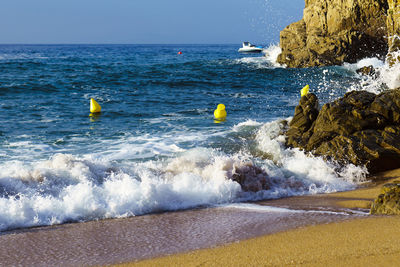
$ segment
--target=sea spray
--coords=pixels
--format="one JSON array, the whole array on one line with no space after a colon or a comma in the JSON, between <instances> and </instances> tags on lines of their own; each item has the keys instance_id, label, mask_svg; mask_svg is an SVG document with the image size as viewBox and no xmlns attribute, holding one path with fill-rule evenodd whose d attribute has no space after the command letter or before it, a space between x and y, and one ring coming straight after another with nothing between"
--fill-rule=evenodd
<instances>
[{"instance_id":1,"label":"sea spray","mask_svg":"<svg viewBox=\"0 0 400 267\"><path fill-rule=\"evenodd\" d=\"M288 196L331 192L351 189L365 177L363 170L355 167L346 167L339 175L336 171L336 165L306 154L298 150L285 148L283 144L282 125L280 121L263 124L251 121L232 127L232 132L244 131L246 135L255 135L258 150L269 155L263 159L251 154L251 149L244 147L236 153L228 154L214 149L206 148L190 149L166 160L134 163L120 163L92 157L88 155L81 158L66 154L55 154L51 159L27 164L20 162L10 162L2 166L0 181L2 190L0 216L0 230L14 228L77 221L131 216L163 211L175 210L248 200L268 199ZM267 188L258 187L259 192L243 191L241 187L232 177L242 168L259 168L267 174ZM246 177L255 184L260 185L262 177L255 173L253 177ZM247 127L252 127L249 133ZM256 188L250 184L249 188Z\"/></svg>"},{"instance_id":2,"label":"sea spray","mask_svg":"<svg viewBox=\"0 0 400 267\"><path fill-rule=\"evenodd\" d=\"M389 59L386 60L386 63L384 67L381 71L382 79L387 86L391 89L400 88L400 59L400 51L398 50L399 51L391 52L389 56L393 59L398 59L396 60L392 60L395 62L393 62ZM397 35L396 38L400 38Z\"/></svg>"},{"instance_id":3,"label":"sea spray","mask_svg":"<svg viewBox=\"0 0 400 267\"><path fill-rule=\"evenodd\" d=\"M297 149L285 148L285 137L282 132L286 126L287 122L281 121L272 122L264 124L258 131L256 137L258 144L258 148L269 155L274 164L269 163L267 172L272 174L280 185L276 187L278 189L285 188L292 194L315 193L325 193L346 190L353 188L354 184L363 182L367 173L366 169L350 165L343 167L333 161L327 161L320 157L308 155ZM289 193L282 190L282 196ZM337 173L340 169L340 174Z\"/></svg>"},{"instance_id":4,"label":"sea spray","mask_svg":"<svg viewBox=\"0 0 400 267\"><path fill-rule=\"evenodd\" d=\"M273 66L278 67L282 67L277 61L279 54L281 54L282 50L279 45L280 44L271 44L269 47L263 50L263 54L272 65Z\"/></svg>"},{"instance_id":5,"label":"sea spray","mask_svg":"<svg viewBox=\"0 0 400 267\"><path fill-rule=\"evenodd\" d=\"M391 65L389 60L384 61L374 57L375 58L366 58L361 60L356 63L352 64L345 63L343 66L348 69L354 72L359 69L363 67L367 67L372 66L376 74L372 75L362 76L360 82L354 84L348 89L353 90L364 90L375 93L379 93L385 90L390 89L395 89L400 87L400 62L396 62ZM392 52L392 56L395 58L400 56L400 52Z\"/></svg>"}]
</instances>

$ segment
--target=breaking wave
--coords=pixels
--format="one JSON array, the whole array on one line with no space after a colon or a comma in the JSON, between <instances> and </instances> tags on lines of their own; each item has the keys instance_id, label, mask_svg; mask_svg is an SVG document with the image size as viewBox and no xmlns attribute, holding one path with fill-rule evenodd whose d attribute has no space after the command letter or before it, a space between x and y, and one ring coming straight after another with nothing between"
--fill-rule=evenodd
<instances>
[{"instance_id":1,"label":"breaking wave","mask_svg":"<svg viewBox=\"0 0 400 267\"><path fill-rule=\"evenodd\" d=\"M100 156L93 154L78 156L69 154L57 153L47 160L34 160L29 163L15 160L4 162L0 165L0 231L14 228L58 224L73 221L83 221L110 218L117 218L144 214L253 200L270 199L298 195L325 193L352 189L364 180L367 170L351 165L339 170L339 166L333 162L326 162L321 158L310 156L296 149L288 149L284 147L283 124L278 121L263 123L249 120L235 126L226 134L248 139L240 148L231 153L224 152L219 149L203 147L172 152L172 156L156 160L141 162L133 162L128 159L137 154L133 151L131 156L127 150L122 157L117 150ZM245 173L247 190L243 190L235 178Z\"/></svg>"}]
</instances>

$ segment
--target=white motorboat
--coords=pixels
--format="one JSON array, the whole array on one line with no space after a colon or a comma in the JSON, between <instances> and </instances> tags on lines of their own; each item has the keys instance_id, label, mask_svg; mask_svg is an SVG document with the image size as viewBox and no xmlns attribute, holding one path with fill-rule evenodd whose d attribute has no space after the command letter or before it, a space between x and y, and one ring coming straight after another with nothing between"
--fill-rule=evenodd
<instances>
[{"instance_id":1,"label":"white motorboat","mask_svg":"<svg viewBox=\"0 0 400 267\"><path fill-rule=\"evenodd\" d=\"M253 45L249 42L243 42L242 46L243 47L239 48L238 52L244 52L259 53L263 51L263 49L262 47Z\"/></svg>"}]
</instances>

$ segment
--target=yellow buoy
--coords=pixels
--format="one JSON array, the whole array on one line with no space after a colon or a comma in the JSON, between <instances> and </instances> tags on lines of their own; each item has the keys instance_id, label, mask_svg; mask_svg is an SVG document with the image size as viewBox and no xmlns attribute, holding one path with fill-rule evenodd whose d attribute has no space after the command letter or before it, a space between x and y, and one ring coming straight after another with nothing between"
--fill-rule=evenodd
<instances>
[{"instance_id":1,"label":"yellow buoy","mask_svg":"<svg viewBox=\"0 0 400 267\"><path fill-rule=\"evenodd\" d=\"M224 104L220 104L216 107L218 108L214 111L214 115L217 120L224 120L226 118L227 114L226 109L225 111L225 106Z\"/></svg>"},{"instance_id":2,"label":"yellow buoy","mask_svg":"<svg viewBox=\"0 0 400 267\"><path fill-rule=\"evenodd\" d=\"M301 97L308 94L309 92L309 85L306 85L301 91Z\"/></svg>"},{"instance_id":3,"label":"yellow buoy","mask_svg":"<svg viewBox=\"0 0 400 267\"><path fill-rule=\"evenodd\" d=\"M93 113L100 113L101 111L101 107L92 97L90 100L90 112Z\"/></svg>"}]
</instances>

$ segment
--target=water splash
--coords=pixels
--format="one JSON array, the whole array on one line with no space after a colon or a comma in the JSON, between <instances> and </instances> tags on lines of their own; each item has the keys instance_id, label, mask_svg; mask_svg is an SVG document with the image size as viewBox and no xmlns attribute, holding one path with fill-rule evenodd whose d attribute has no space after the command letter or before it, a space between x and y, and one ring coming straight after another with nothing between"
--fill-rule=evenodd
<instances>
[{"instance_id":1,"label":"water splash","mask_svg":"<svg viewBox=\"0 0 400 267\"><path fill-rule=\"evenodd\" d=\"M130 161L115 161L113 153L99 157L91 154L80 157L67 154L56 154L48 160L26 163L18 161L8 161L0 165L0 231L12 228L63 223L69 221L83 221L108 218L124 217L149 213L252 200L267 199L297 195L325 193L352 189L365 178L366 170L350 165L337 172L338 165L332 162L326 162L321 158L310 156L296 149L288 149L284 147L283 124L278 121L262 124L250 120L234 126L231 130L232 134L246 135L246 141L238 152L229 154L218 149L204 148L189 149L166 159L146 161L134 163ZM238 183L234 181L243 171L246 175L246 187L251 191L243 191ZM254 135L255 147L252 140Z\"/></svg>"},{"instance_id":2,"label":"water splash","mask_svg":"<svg viewBox=\"0 0 400 267\"><path fill-rule=\"evenodd\" d=\"M264 49L263 52L268 61L275 67L283 67L283 66L279 64L277 60L279 55L282 53L282 49L280 48L279 44L271 44L268 48Z\"/></svg>"}]
</instances>

